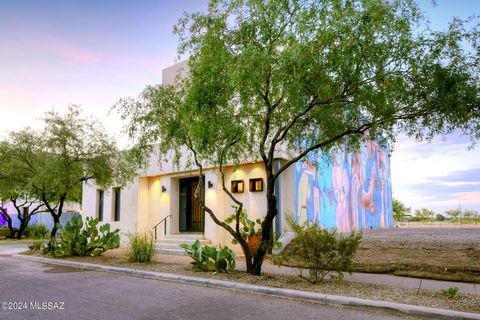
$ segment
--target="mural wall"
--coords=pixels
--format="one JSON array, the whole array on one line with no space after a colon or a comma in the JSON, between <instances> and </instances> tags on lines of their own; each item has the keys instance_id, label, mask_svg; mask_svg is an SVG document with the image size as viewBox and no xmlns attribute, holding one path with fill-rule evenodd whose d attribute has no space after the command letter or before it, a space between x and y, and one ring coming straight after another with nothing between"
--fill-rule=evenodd
<instances>
[{"instance_id":1,"label":"mural wall","mask_svg":"<svg viewBox=\"0 0 480 320\"><path fill-rule=\"evenodd\" d=\"M390 159L388 149L380 147L377 143L372 141L355 153L343 151L332 152L331 157L320 154L311 157L305 161L296 163L295 172L295 184L296 214L297 223L315 223L326 228L335 228L340 232L349 232L353 230L361 230L369 228L393 227L392 196L390 170Z\"/></svg>"}]
</instances>

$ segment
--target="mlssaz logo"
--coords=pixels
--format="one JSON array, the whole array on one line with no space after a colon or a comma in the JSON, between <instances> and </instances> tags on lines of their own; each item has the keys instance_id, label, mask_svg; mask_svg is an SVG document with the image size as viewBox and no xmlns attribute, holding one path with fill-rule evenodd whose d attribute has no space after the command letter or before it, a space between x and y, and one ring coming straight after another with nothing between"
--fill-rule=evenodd
<instances>
[{"instance_id":1,"label":"mlssaz logo","mask_svg":"<svg viewBox=\"0 0 480 320\"><path fill-rule=\"evenodd\" d=\"M64 302L30 302L30 309L41 310L64 310Z\"/></svg>"}]
</instances>

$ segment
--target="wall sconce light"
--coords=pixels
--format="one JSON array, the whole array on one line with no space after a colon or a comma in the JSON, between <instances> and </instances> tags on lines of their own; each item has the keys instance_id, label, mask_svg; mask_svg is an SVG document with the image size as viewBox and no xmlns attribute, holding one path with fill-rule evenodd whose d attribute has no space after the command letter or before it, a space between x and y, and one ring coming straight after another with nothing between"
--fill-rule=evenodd
<instances>
[{"instance_id":1,"label":"wall sconce light","mask_svg":"<svg viewBox=\"0 0 480 320\"><path fill-rule=\"evenodd\" d=\"M162 193L167 191L166 187L164 186L162 186L161 189Z\"/></svg>"},{"instance_id":2,"label":"wall sconce light","mask_svg":"<svg viewBox=\"0 0 480 320\"><path fill-rule=\"evenodd\" d=\"M207 185L209 189L213 187L213 183L210 181L208 181Z\"/></svg>"}]
</instances>

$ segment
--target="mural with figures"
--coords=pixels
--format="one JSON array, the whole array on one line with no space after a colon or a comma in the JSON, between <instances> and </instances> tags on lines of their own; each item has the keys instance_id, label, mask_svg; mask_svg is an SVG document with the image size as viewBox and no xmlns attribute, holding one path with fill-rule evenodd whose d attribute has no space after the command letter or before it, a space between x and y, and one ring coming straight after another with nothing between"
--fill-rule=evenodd
<instances>
[{"instance_id":1,"label":"mural with figures","mask_svg":"<svg viewBox=\"0 0 480 320\"><path fill-rule=\"evenodd\" d=\"M297 162L295 166L295 180L296 218L298 223L315 223L326 228L335 228L340 232L347 232L372 228L393 227L392 196L390 173L390 160L388 148L380 147L376 142L372 141L360 148L359 152L332 151L331 156L327 157L321 153L314 156L310 156L308 160Z\"/></svg>"}]
</instances>

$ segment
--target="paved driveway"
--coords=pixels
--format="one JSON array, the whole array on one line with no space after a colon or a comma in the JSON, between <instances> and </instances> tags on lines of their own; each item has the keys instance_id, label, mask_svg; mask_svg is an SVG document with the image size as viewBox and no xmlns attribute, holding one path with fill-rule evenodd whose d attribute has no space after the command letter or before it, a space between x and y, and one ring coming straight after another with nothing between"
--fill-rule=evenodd
<instances>
[{"instance_id":1,"label":"paved driveway","mask_svg":"<svg viewBox=\"0 0 480 320\"><path fill-rule=\"evenodd\" d=\"M172 283L101 272L83 271L78 269L47 265L0 256L0 302L13 302L7 307L13 307L15 302L26 310L0 310L0 319L85 319L89 320L118 319L251 319L277 320L282 319L400 319L400 316L378 311L333 307L254 294ZM53 310L48 310L50 306Z\"/></svg>"},{"instance_id":2,"label":"paved driveway","mask_svg":"<svg viewBox=\"0 0 480 320\"><path fill-rule=\"evenodd\" d=\"M2 239L0 242L0 255L9 255L9 254L22 252L28 250L28 244L31 242L23 240L21 241L14 240L16 241Z\"/></svg>"}]
</instances>

